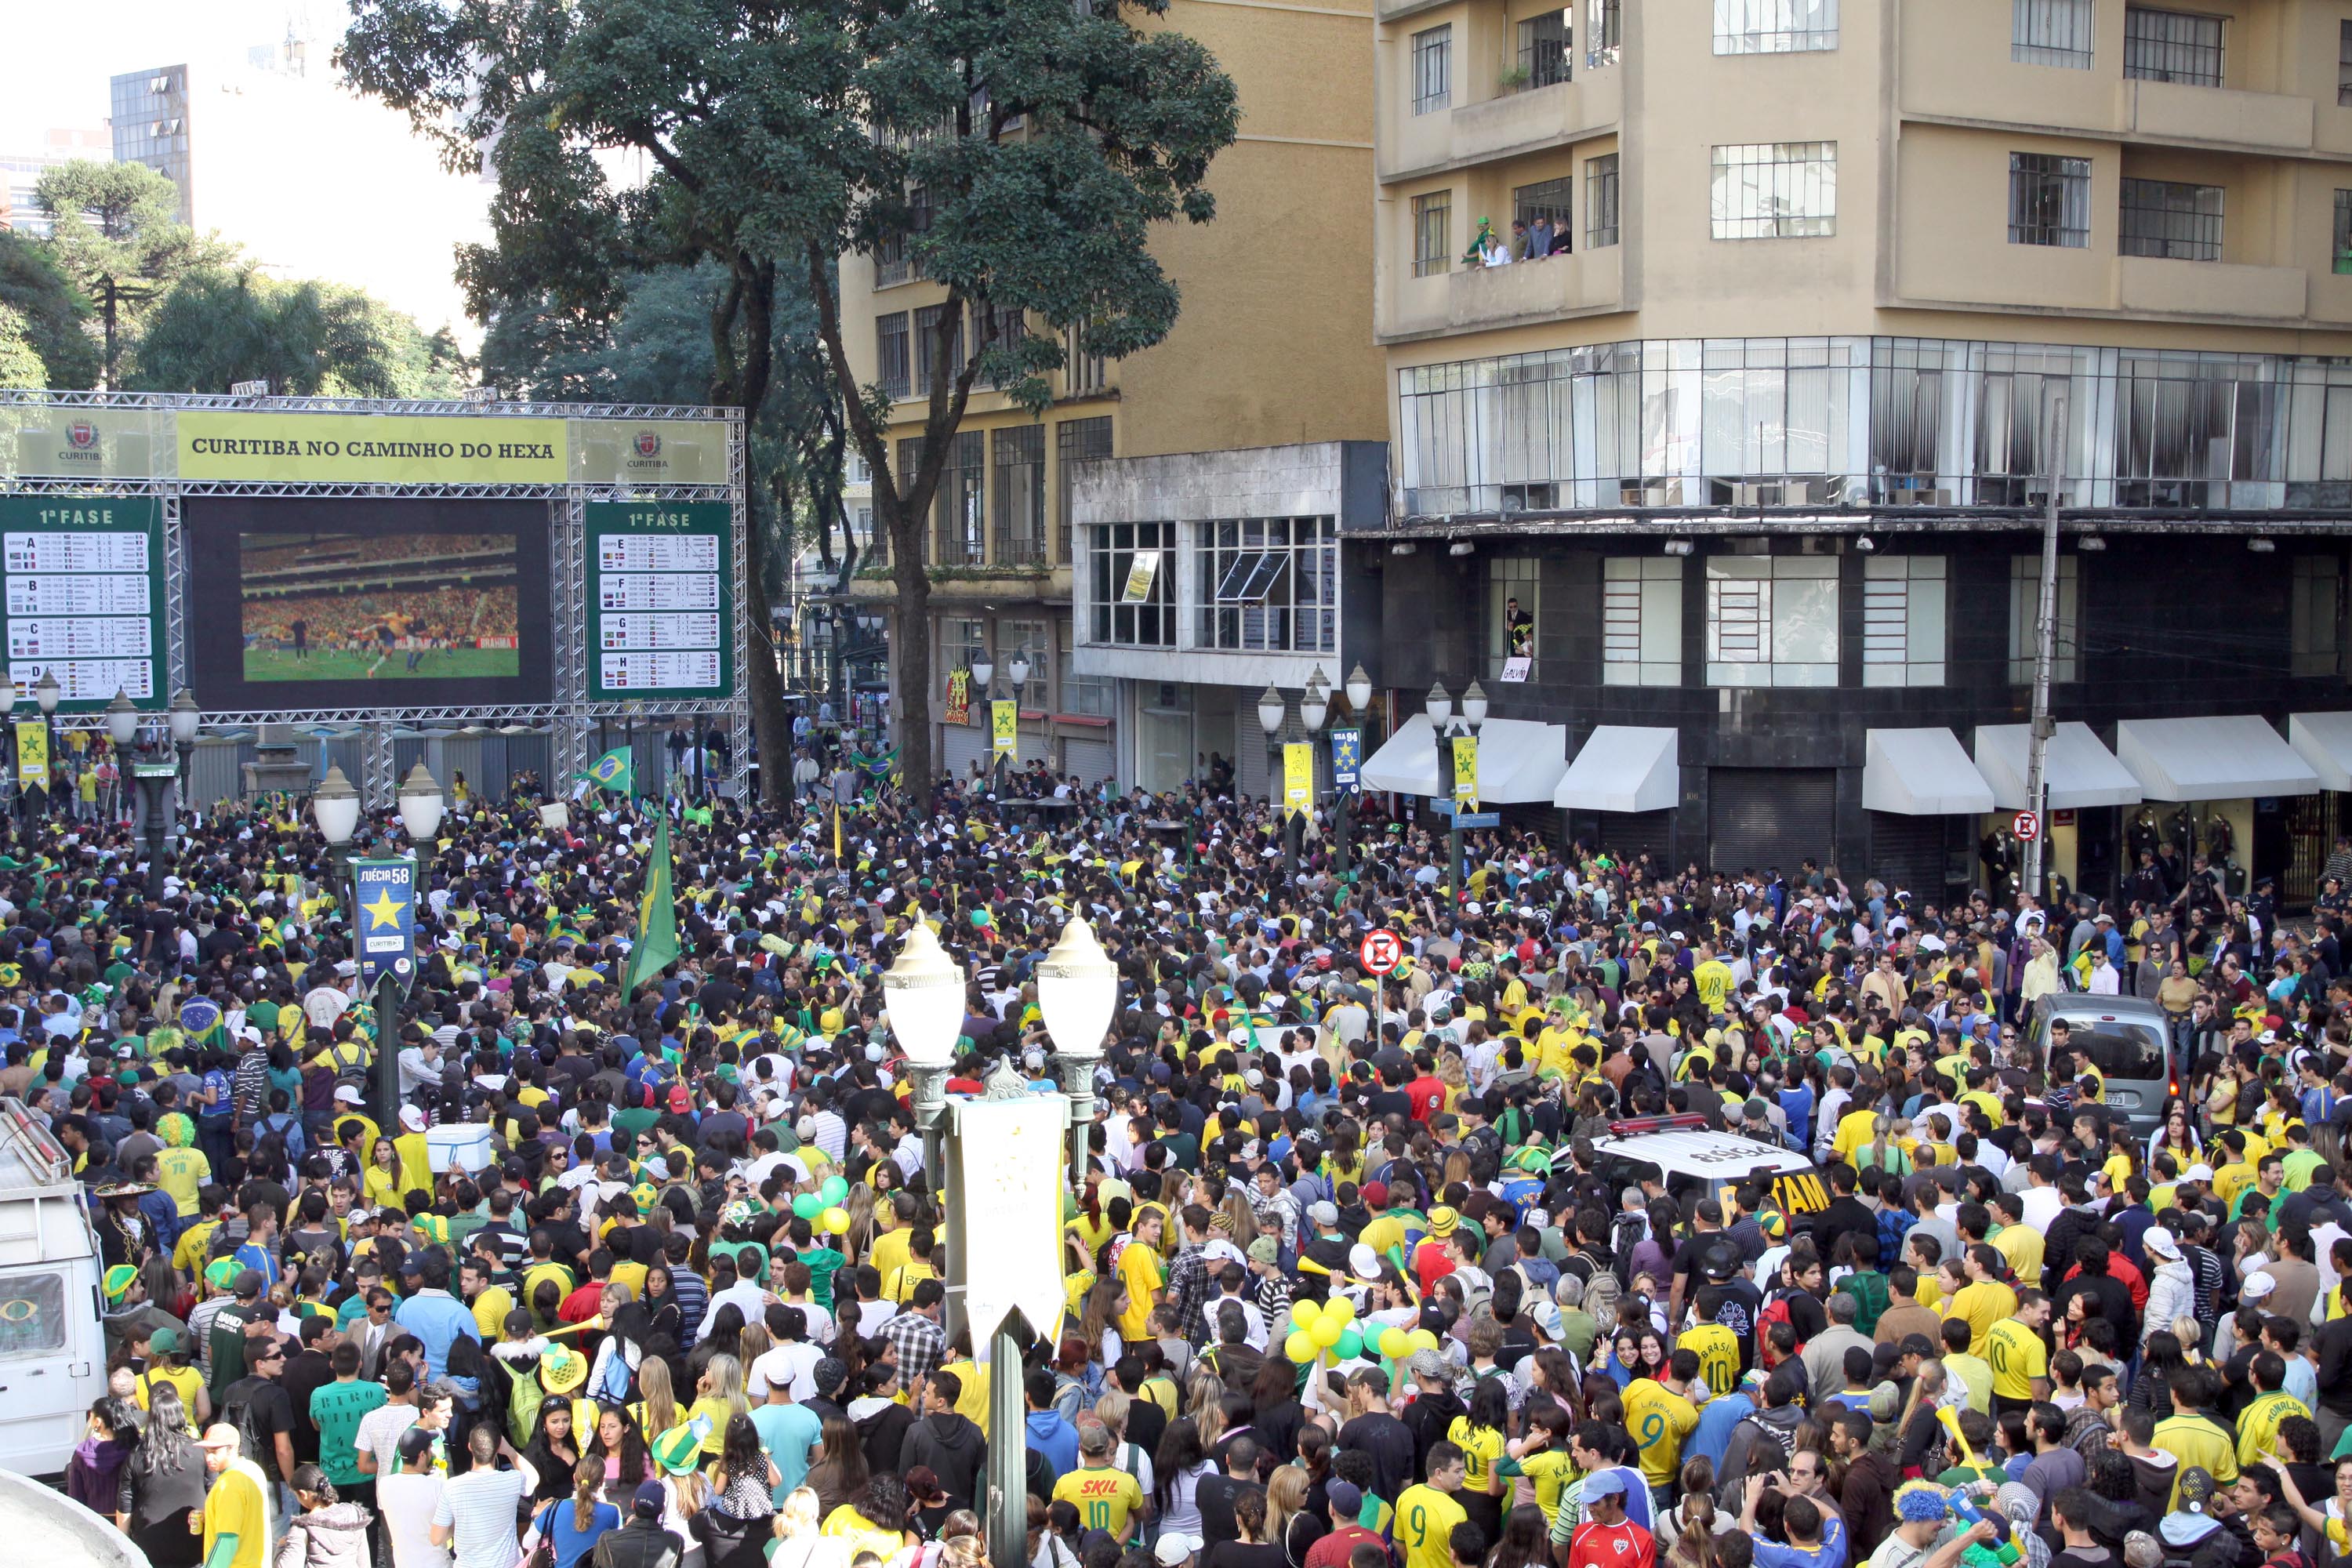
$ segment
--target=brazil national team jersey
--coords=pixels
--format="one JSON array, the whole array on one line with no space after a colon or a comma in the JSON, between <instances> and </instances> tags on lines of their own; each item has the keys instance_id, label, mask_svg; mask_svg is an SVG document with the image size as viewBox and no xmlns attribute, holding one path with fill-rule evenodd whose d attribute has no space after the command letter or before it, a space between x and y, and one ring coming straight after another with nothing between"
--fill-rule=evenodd
<instances>
[{"instance_id":1,"label":"brazil national team jersey","mask_svg":"<svg viewBox=\"0 0 2352 1568\"><path fill-rule=\"evenodd\" d=\"M1404 1489L1396 1501L1393 1521L1393 1538L1404 1552L1405 1568L1452 1568L1451 1535L1455 1526L1467 1521L1467 1512L1451 1494L1423 1483Z\"/></svg>"},{"instance_id":2,"label":"brazil national team jersey","mask_svg":"<svg viewBox=\"0 0 2352 1568\"><path fill-rule=\"evenodd\" d=\"M1636 1379L1623 1390L1622 1405L1626 1426L1640 1447L1640 1466L1644 1478L1654 1488L1674 1483L1680 1471L1682 1440L1697 1426L1697 1410L1685 1399L1649 1378Z\"/></svg>"},{"instance_id":3,"label":"brazil national team jersey","mask_svg":"<svg viewBox=\"0 0 2352 1568\"><path fill-rule=\"evenodd\" d=\"M2309 1417L2311 1414L2298 1398L2281 1390L2260 1394L2239 1416L2237 1424L2237 1457L2242 1466L2273 1462L2279 1428L2285 1419L2295 1416Z\"/></svg>"},{"instance_id":4,"label":"brazil national team jersey","mask_svg":"<svg viewBox=\"0 0 2352 1568\"><path fill-rule=\"evenodd\" d=\"M1691 1349L1698 1358L1701 1377L1715 1395L1721 1396L1734 1392L1739 1373L1739 1350L1738 1337L1730 1328L1720 1323L1705 1323L1685 1331L1676 1342L1676 1349Z\"/></svg>"},{"instance_id":5,"label":"brazil national team jersey","mask_svg":"<svg viewBox=\"0 0 2352 1568\"><path fill-rule=\"evenodd\" d=\"M2032 1400L2034 1396L2032 1380L2047 1375L2047 1350L2038 1333L2012 1318L1995 1322L1987 1332L1986 1357L1993 1372L1992 1393L2002 1400Z\"/></svg>"}]
</instances>

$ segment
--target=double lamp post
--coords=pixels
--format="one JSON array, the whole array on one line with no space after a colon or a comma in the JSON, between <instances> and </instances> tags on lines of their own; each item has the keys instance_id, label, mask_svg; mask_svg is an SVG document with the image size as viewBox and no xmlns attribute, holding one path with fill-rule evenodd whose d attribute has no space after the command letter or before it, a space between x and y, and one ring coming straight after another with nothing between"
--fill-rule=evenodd
<instances>
[{"instance_id":1,"label":"double lamp post","mask_svg":"<svg viewBox=\"0 0 2352 1568\"><path fill-rule=\"evenodd\" d=\"M1007 766L1018 767L1019 717L1024 693L1033 668L1025 651L1016 651L1006 668L1014 712L1011 753L999 752L994 749L992 678L996 670L992 659L985 650L977 650L969 662L971 675L982 700L991 703L992 749L991 773L996 794L1003 795Z\"/></svg>"},{"instance_id":2,"label":"double lamp post","mask_svg":"<svg viewBox=\"0 0 2352 1568\"><path fill-rule=\"evenodd\" d=\"M1438 755L1438 776L1448 818L1448 897L1458 905L1463 889L1462 816L1465 805L1475 803L1463 789L1464 783L1475 786L1478 736L1488 713L1488 698L1475 678L1461 698L1459 718L1455 716L1454 700L1442 683L1433 683L1424 702ZM1470 768L1466 781L1457 772L1456 741L1466 741Z\"/></svg>"},{"instance_id":3,"label":"double lamp post","mask_svg":"<svg viewBox=\"0 0 2352 1568\"><path fill-rule=\"evenodd\" d=\"M362 816L361 797L337 764L330 763L327 774L311 795L312 815L340 868L340 880L349 888L353 961L359 960L362 937L357 879L355 837ZM397 815L409 843L407 856L416 863L411 880L411 923L414 930L415 908L423 896L423 868L446 807L442 787L420 760L397 791ZM407 983L387 964L379 973L372 1002L376 1028L376 1070L382 1124L389 1129L396 1121L400 1102L398 1057L398 1013Z\"/></svg>"},{"instance_id":4,"label":"double lamp post","mask_svg":"<svg viewBox=\"0 0 2352 1568\"><path fill-rule=\"evenodd\" d=\"M1286 775L1280 733L1286 717L1286 702L1271 682L1257 700L1257 715L1267 741L1269 760L1268 801L1286 801ZM1320 666L1316 666L1299 700L1299 721L1311 746L1315 737L1321 733L1329 716L1331 688ZM1357 787L1350 784L1339 787L1334 808L1334 870L1344 875L1349 866L1349 832ZM1314 809L1316 790L1310 772L1307 799L1300 812L1286 815L1282 829L1286 879L1296 880L1305 818ZM1370 701L1371 681L1360 661L1349 674L1343 689L1351 714L1360 715Z\"/></svg>"},{"instance_id":5,"label":"double lamp post","mask_svg":"<svg viewBox=\"0 0 2352 1568\"><path fill-rule=\"evenodd\" d=\"M140 792L148 871L148 896L161 899L163 886L163 851L172 824L171 792L177 785L184 802L187 768L202 723L202 713L191 691L183 687L169 706L165 729L143 726L150 743L134 757L131 749L142 734L142 713L121 689L105 710L107 731L126 784L135 782ZM5 711L5 698L0 698L0 711ZM161 743L168 734L169 750ZM44 674L45 685L53 679Z\"/></svg>"}]
</instances>

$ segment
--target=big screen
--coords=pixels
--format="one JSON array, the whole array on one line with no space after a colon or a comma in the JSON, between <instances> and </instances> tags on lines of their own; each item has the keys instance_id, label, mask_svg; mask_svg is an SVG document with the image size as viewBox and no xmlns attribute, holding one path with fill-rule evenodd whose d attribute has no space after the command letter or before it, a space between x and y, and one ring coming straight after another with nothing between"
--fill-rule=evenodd
<instances>
[{"instance_id":1,"label":"big screen","mask_svg":"<svg viewBox=\"0 0 2352 1568\"><path fill-rule=\"evenodd\" d=\"M191 552L190 657L199 699L209 710L453 706L546 700L551 692L547 503L479 499L413 500L190 497L184 505Z\"/></svg>"}]
</instances>

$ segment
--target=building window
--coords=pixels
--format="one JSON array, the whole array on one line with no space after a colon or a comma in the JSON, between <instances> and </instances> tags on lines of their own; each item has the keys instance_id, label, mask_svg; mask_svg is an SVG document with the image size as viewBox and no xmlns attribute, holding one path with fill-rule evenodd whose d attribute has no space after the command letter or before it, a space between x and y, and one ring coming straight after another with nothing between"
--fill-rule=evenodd
<instances>
[{"instance_id":1,"label":"building window","mask_svg":"<svg viewBox=\"0 0 2352 1568\"><path fill-rule=\"evenodd\" d=\"M1603 685L1676 687L1682 683L1683 561L1676 556L1608 557L1604 562L1603 639Z\"/></svg>"},{"instance_id":2,"label":"building window","mask_svg":"<svg viewBox=\"0 0 2352 1568\"><path fill-rule=\"evenodd\" d=\"M1002 356L1007 367L1021 350L1026 336L1024 312L1010 307L994 307L974 300L970 305L970 332L976 350L983 353L992 350ZM1004 366L989 371L984 379L987 385L1002 388L1020 377ZM994 333L989 331L990 311L994 309Z\"/></svg>"},{"instance_id":3,"label":"building window","mask_svg":"<svg viewBox=\"0 0 2352 1568\"><path fill-rule=\"evenodd\" d=\"M1710 557L1706 563L1706 679L1709 685L1723 687L1836 687L1839 655L1838 558L1828 556L1726 556Z\"/></svg>"},{"instance_id":4,"label":"building window","mask_svg":"<svg viewBox=\"0 0 2352 1568\"><path fill-rule=\"evenodd\" d=\"M2042 556L2032 554L2012 556L2010 631L2010 682L2018 685L2032 684L2038 655L2038 627ZM2058 559L2057 607L2052 676L2053 682L2071 682L2079 679L2080 606L2079 556L2063 554Z\"/></svg>"},{"instance_id":5,"label":"building window","mask_svg":"<svg viewBox=\"0 0 2352 1568\"><path fill-rule=\"evenodd\" d=\"M1065 563L1071 560L1071 503L1073 485L1079 465L1112 457L1112 418L1107 416L1091 418L1062 421L1056 427L1057 465L1056 480L1057 533L1055 560Z\"/></svg>"},{"instance_id":6,"label":"building window","mask_svg":"<svg viewBox=\"0 0 2352 1568\"><path fill-rule=\"evenodd\" d=\"M1076 672L1073 654L1066 649L1057 659L1057 676L1061 696L1057 711L1072 715L1108 718L1112 716L1112 693L1109 682L1100 679L1081 676Z\"/></svg>"},{"instance_id":7,"label":"building window","mask_svg":"<svg viewBox=\"0 0 2352 1568\"><path fill-rule=\"evenodd\" d=\"M1585 57L1588 69L1616 64L1621 55L1622 0L1585 0Z\"/></svg>"},{"instance_id":8,"label":"building window","mask_svg":"<svg viewBox=\"0 0 2352 1568\"><path fill-rule=\"evenodd\" d=\"M993 432L995 476L996 549L993 562L999 564L1042 564L1045 560L1045 431L1041 425L1023 425Z\"/></svg>"},{"instance_id":9,"label":"building window","mask_svg":"<svg viewBox=\"0 0 2352 1568\"><path fill-rule=\"evenodd\" d=\"M1087 575L1089 641L1104 645L1167 647L1175 644L1174 582L1176 572L1176 525L1171 522L1102 524L1092 529Z\"/></svg>"},{"instance_id":10,"label":"building window","mask_svg":"<svg viewBox=\"0 0 2352 1568\"><path fill-rule=\"evenodd\" d=\"M1196 643L1200 647L1266 651L1328 652L1337 648L1337 530L1329 517L1227 520L1200 524L1197 584L1199 607Z\"/></svg>"},{"instance_id":11,"label":"building window","mask_svg":"<svg viewBox=\"0 0 2352 1568\"><path fill-rule=\"evenodd\" d=\"M1572 247L1573 212L1570 179L1565 176L1513 189L1513 222L1527 225L1530 235L1530 257L1570 252ZM1539 232L1549 237L1544 248L1536 249L1534 237Z\"/></svg>"},{"instance_id":12,"label":"building window","mask_svg":"<svg viewBox=\"0 0 2352 1568\"><path fill-rule=\"evenodd\" d=\"M1493 558L1489 563L1486 637L1487 679L1504 678L1509 661L1516 659L1534 660L1537 649L1536 639L1540 600L1540 562L1530 557ZM1521 667L1530 670L1518 679L1530 679L1531 667Z\"/></svg>"},{"instance_id":13,"label":"building window","mask_svg":"<svg viewBox=\"0 0 2352 1568\"><path fill-rule=\"evenodd\" d=\"M2087 159L2012 152L2010 155L2010 210L2009 237L2011 244L2083 248L2088 246L2091 163Z\"/></svg>"},{"instance_id":14,"label":"building window","mask_svg":"<svg viewBox=\"0 0 2352 1568\"><path fill-rule=\"evenodd\" d=\"M2339 22L2338 106L2352 106L2352 18Z\"/></svg>"},{"instance_id":15,"label":"building window","mask_svg":"<svg viewBox=\"0 0 2352 1568\"><path fill-rule=\"evenodd\" d=\"M1412 206L1414 245L1414 276L1419 277L1445 272L1451 265L1450 229L1451 189L1413 196Z\"/></svg>"},{"instance_id":16,"label":"building window","mask_svg":"<svg viewBox=\"0 0 2352 1568\"><path fill-rule=\"evenodd\" d=\"M1616 245L1619 241L1620 189L1619 155L1612 153L1588 160L1585 164L1587 207L1587 248L1598 248Z\"/></svg>"},{"instance_id":17,"label":"building window","mask_svg":"<svg viewBox=\"0 0 2352 1568\"><path fill-rule=\"evenodd\" d=\"M2352 190L2338 189L2334 194L2334 206L2332 234L2332 271L2336 274L2352 273Z\"/></svg>"},{"instance_id":18,"label":"building window","mask_svg":"<svg viewBox=\"0 0 2352 1568\"><path fill-rule=\"evenodd\" d=\"M876 322L877 378L884 391L896 399L908 396L909 389L909 359L907 313L901 311L877 317Z\"/></svg>"},{"instance_id":19,"label":"building window","mask_svg":"<svg viewBox=\"0 0 2352 1568\"><path fill-rule=\"evenodd\" d=\"M1065 395L1080 395L1102 391L1107 384L1107 356L1083 352L1081 326L1074 324L1064 331Z\"/></svg>"},{"instance_id":20,"label":"building window","mask_svg":"<svg viewBox=\"0 0 2352 1568\"><path fill-rule=\"evenodd\" d=\"M1538 88L1571 80L1573 54L1570 12L1563 8L1517 22L1517 68L1523 75L1526 88Z\"/></svg>"},{"instance_id":21,"label":"building window","mask_svg":"<svg viewBox=\"0 0 2352 1568\"><path fill-rule=\"evenodd\" d=\"M919 397L929 395L931 370L938 349L939 324L948 309L944 304L918 309L914 313L913 356L910 395ZM960 373L963 359L963 313L958 309L949 319L949 342L947 354L947 374L950 382Z\"/></svg>"},{"instance_id":22,"label":"building window","mask_svg":"<svg viewBox=\"0 0 2352 1568\"><path fill-rule=\"evenodd\" d=\"M1713 149L1712 234L1717 240L1826 237L1835 233L1836 189L1836 143L1817 142L1717 146Z\"/></svg>"},{"instance_id":23,"label":"building window","mask_svg":"<svg viewBox=\"0 0 2352 1568\"><path fill-rule=\"evenodd\" d=\"M2012 0L2012 62L2087 70L2092 68L2094 0Z\"/></svg>"},{"instance_id":24,"label":"building window","mask_svg":"<svg viewBox=\"0 0 2352 1568\"><path fill-rule=\"evenodd\" d=\"M1720 55L1835 50L1838 41L1838 0L1715 0L1714 53Z\"/></svg>"},{"instance_id":25,"label":"building window","mask_svg":"<svg viewBox=\"0 0 2352 1568\"><path fill-rule=\"evenodd\" d=\"M979 618L949 617L942 620L937 655L943 668L950 671L969 668L976 657L988 651L985 623ZM971 706L984 713L988 694L975 689L971 694Z\"/></svg>"},{"instance_id":26,"label":"building window","mask_svg":"<svg viewBox=\"0 0 2352 1568\"><path fill-rule=\"evenodd\" d=\"M1051 682L1054 670L1049 626L1044 621L1005 620L998 624L997 639L1000 655L996 673L1009 695L1013 691L1009 666L1015 654L1026 656L1030 668L1028 679L1021 689L1020 703L1024 711L1053 709Z\"/></svg>"},{"instance_id":27,"label":"building window","mask_svg":"<svg viewBox=\"0 0 2352 1568\"><path fill-rule=\"evenodd\" d=\"M2341 673L2339 628L2342 607L2342 570L2339 559L2324 554L2294 557L2291 609L2291 675L2333 677Z\"/></svg>"},{"instance_id":28,"label":"building window","mask_svg":"<svg viewBox=\"0 0 2352 1568\"><path fill-rule=\"evenodd\" d=\"M2119 225L2121 252L2126 255L2200 261L2220 261L2222 258L2224 187L2127 177L2121 182Z\"/></svg>"},{"instance_id":29,"label":"building window","mask_svg":"<svg viewBox=\"0 0 2352 1568\"><path fill-rule=\"evenodd\" d=\"M1873 556L1864 561L1863 683L1866 687L1942 686L1946 678L1948 605L1948 563L1943 556Z\"/></svg>"},{"instance_id":30,"label":"building window","mask_svg":"<svg viewBox=\"0 0 2352 1568\"><path fill-rule=\"evenodd\" d=\"M2126 78L2217 88L2223 83L2223 21L2221 17L2131 6L2126 11L2125 68Z\"/></svg>"},{"instance_id":31,"label":"building window","mask_svg":"<svg viewBox=\"0 0 2352 1568\"><path fill-rule=\"evenodd\" d=\"M1412 110L1417 115L1447 108L1450 103L1450 42L1451 27L1449 23L1414 34L1412 38Z\"/></svg>"},{"instance_id":32,"label":"building window","mask_svg":"<svg viewBox=\"0 0 2352 1568\"><path fill-rule=\"evenodd\" d=\"M985 435L980 431L963 431L952 437L948 463L942 468L933 504L935 534L933 565L979 565L986 563L983 507L985 489ZM912 443L919 450L919 439Z\"/></svg>"}]
</instances>

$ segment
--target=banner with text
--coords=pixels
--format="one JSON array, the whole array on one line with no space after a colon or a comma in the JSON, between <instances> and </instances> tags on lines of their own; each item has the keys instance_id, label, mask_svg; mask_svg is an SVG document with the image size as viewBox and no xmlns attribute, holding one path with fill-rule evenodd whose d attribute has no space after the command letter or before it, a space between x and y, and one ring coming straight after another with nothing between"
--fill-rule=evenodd
<instances>
[{"instance_id":1,"label":"banner with text","mask_svg":"<svg viewBox=\"0 0 2352 1568\"><path fill-rule=\"evenodd\" d=\"M17 721L15 726L19 789L47 789L49 785L50 763L48 731L46 724L37 719L31 721Z\"/></svg>"},{"instance_id":2,"label":"banner with text","mask_svg":"<svg viewBox=\"0 0 2352 1568\"><path fill-rule=\"evenodd\" d=\"M731 510L727 502L593 502L584 507L590 699L595 701L731 695L735 610Z\"/></svg>"},{"instance_id":3,"label":"banner with text","mask_svg":"<svg viewBox=\"0 0 2352 1568\"><path fill-rule=\"evenodd\" d=\"M28 695L47 673L60 686L59 712L100 711L121 690L142 710L160 710L168 702L164 560L161 501L151 497L28 496L0 498L0 645L6 648L5 677Z\"/></svg>"},{"instance_id":4,"label":"banner with text","mask_svg":"<svg viewBox=\"0 0 2352 1568\"><path fill-rule=\"evenodd\" d=\"M1312 807L1314 782L1314 749L1311 742L1286 742L1283 747L1284 780L1284 804L1286 816L1297 816L1308 812Z\"/></svg>"},{"instance_id":5,"label":"banner with text","mask_svg":"<svg viewBox=\"0 0 2352 1568\"><path fill-rule=\"evenodd\" d=\"M353 919L360 936L358 960L363 986L373 987L386 973L404 987L413 978L415 967L415 862L406 858L360 859L353 862L356 894Z\"/></svg>"},{"instance_id":6,"label":"banner with text","mask_svg":"<svg viewBox=\"0 0 2352 1568\"><path fill-rule=\"evenodd\" d=\"M1454 773L1454 796L1459 809L1475 811L1479 802L1478 775L1478 742L1475 737L1454 737L1452 742Z\"/></svg>"},{"instance_id":7,"label":"banner with text","mask_svg":"<svg viewBox=\"0 0 2352 1568\"><path fill-rule=\"evenodd\" d=\"M1014 701L999 700L991 703L992 729L992 750L993 754L1010 760L1017 758L1017 705Z\"/></svg>"}]
</instances>

